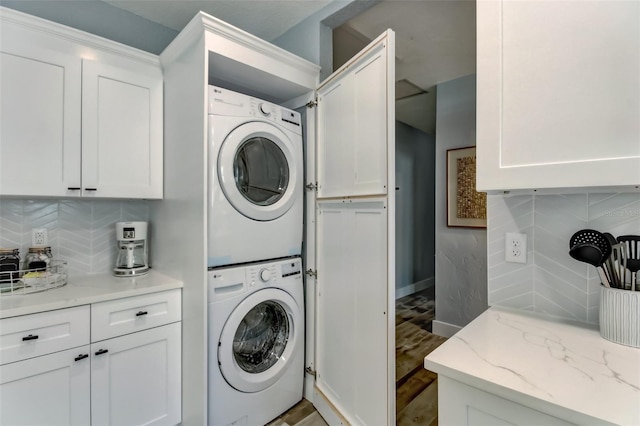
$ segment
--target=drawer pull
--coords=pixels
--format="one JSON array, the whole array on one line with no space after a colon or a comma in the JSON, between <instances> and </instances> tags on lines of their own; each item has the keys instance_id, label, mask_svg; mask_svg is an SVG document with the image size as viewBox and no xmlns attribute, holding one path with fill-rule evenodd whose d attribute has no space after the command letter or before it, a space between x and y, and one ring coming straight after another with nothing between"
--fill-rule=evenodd
<instances>
[{"instance_id":1,"label":"drawer pull","mask_svg":"<svg viewBox=\"0 0 640 426\"><path fill-rule=\"evenodd\" d=\"M148 312L146 311L138 311L140 312L136 313L136 316L143 316L148 314Z\"/></svg>"},{"instance_id":2,"label":"drawer pull","mask_svg":"<svg viewBox=\"0 0 640 426\"><path fill-rule=\"evenodd\" d=\"M22 338L23 341L27 341L34 340L38 339L40 337L37 335L31 335L31 334L27 336Z\"/></svg>"},{"instance_id":3,"label":"drawer pull","mask_svg":"<svg viewBox=\"0 0 640 426\"><path fill-rule=\"evenodd\" d=\"M88 358L89 355L87 354L81 354L75 358L75 360L76 362L86 358Z\"/></svg>"},{"instance_id":4,"label":"drawer pull","mask_svg":"<svg viewBox=\"0 0 640 426\"><path fill-rule=\"evenodd\" d=\"M82 188L78 187L68 187L67 189L71 191L79 190Z\"/></svg>"},{"instance_id":5,"label":"drawer pull","mask_svg":"<svg viewBox=\"0 0 640 426\"><path fill-rule=\"evenodd\" d=\"M109 352L108 351L107 349L101 349L96 352L95 351L95 355L101 355Z\"/></svg>"},{"instance_id":6,"label":"drawer pull","mask_svg":"<svg viewBox=\"0 0 640 426\"><path fill-rule=\"evenodd\" d=\"M97 188L85 188L85 191L97 191Z\"/></svg>"}]
</instances>

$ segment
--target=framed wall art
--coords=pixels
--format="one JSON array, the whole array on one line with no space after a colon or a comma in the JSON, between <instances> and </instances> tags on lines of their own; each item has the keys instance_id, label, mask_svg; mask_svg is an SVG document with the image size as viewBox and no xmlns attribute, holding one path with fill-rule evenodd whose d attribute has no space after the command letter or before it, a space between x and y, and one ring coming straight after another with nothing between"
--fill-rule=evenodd
<instances>
[{"instance_id":1,"label":"framed wall art","mask_svg":"<svg viewBox=\"0 0 640 426\"><path fill-rule=\"evenodd\" d=\"M476 192L476 146L467 147L447 150L447 227L486 228L486 193Z\"/></svg>"}]
</instances>

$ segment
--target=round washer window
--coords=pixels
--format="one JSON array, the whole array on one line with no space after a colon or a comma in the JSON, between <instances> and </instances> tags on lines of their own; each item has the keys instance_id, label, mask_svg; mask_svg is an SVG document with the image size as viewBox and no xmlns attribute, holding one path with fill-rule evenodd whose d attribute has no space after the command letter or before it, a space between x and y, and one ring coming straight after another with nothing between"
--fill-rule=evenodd
<instances>
[{"instance_id":1,"label":"round washer window","mask_svg":"<svg viewBox=\"0 0 640 426\"><path fill-rule=\"evenodd\" d=\"M243 142L238 148L235 157L233 170L237 188L246 199L259 206L269 206L280 200L286 191L289 183L289 168L284 152L272 141L263 137L252 137Z\"/></svg>"},{"instance_id":2,"label":"round washer window","mask_svg":"<svg viewBox=\"0 0 640 426\"><path fill-rule=\"evenodd\" d=\"M286 347L290 332L290 326L288 317L283 307L273 300L268 300L255 306L244 316L235 333L233 344L233 355L240 368L249 373L261 373L272 367L281 357Z\"/></svg>"}]
</instances>

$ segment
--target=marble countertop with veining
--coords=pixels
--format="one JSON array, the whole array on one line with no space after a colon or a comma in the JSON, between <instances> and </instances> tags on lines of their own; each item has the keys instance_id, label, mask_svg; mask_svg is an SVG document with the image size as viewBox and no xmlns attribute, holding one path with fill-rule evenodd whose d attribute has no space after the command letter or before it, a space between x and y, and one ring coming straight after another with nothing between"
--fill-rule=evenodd
<instances>
[{"instance_id":1,"label":"marble countertop with veining","mask_svg":"<svg viewBox=\"0 0 640 426\"><path fill-rule=\"evenodd\" d=\"M4 318L94 303L184 287L182 281L167 276L152 270L146 274L135 277L115 277L109 274L99 274L76 277L70 277L66 285L46 291L21 295L4 294L0 295L0 318Z\"/></svg>"},{"instance_id":2,"label":"marble countertop with veining","mask_svg":"<svg viewBox=\"0 0 640 426\"><path fill-rule=\"evenodd\" d=\"M577 424L599 424L640 425L640 349L613 343L601 337L597 328L587 325L527 312L491 307L425 358L425 368L463 383Z\"/></svg>"}]
</instances>

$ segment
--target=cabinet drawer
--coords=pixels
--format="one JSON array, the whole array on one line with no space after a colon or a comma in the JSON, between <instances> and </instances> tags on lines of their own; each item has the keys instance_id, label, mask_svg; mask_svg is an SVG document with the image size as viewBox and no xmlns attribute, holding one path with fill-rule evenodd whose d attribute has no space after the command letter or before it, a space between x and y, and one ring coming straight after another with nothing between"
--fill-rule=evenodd
<instances>
[{"instance_id":1,"label":"cabinet drawer","mask_svg":"<svg viewBox=\"0 0 640 426\"><path fill-rule=\"evenodd\" d=\"M8 318L0 320L0 364L5 364L75 347L88 344L90 340L90 328L89 324L90 314L90 307L82 306Z\"/></svg>"},{"instance_id":2,"label":"cabinet drawer","mask_svg":"<svg viewBox=\"0 0 640 426\"><path fill-rule=\"evenodd\" d=\"M91 308L91 341L94 342L170 323L181 320L181 294L180 289L168 291L93 304Z\"/></svg>"}]
</instances>

